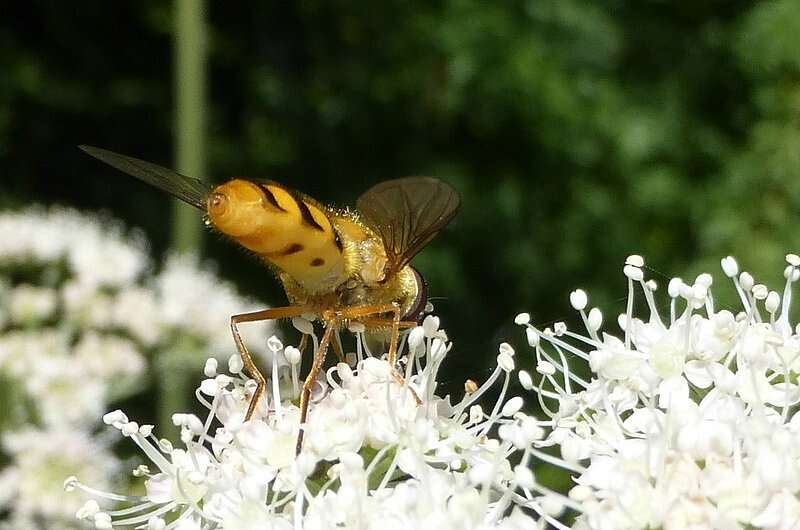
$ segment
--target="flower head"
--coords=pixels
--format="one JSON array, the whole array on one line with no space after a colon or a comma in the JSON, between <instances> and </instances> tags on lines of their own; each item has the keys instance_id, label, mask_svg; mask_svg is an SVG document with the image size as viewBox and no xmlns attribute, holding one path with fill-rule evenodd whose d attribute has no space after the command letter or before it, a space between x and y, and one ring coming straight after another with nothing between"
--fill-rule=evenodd
<instances>
[{"instance_id":1,"label":"flower head","mask_svg":"<svg viewBox=\"0 0 800 530\"><path fill-rule=\"evenodd\" d=\"M798 261L789 255L783 297L755 282L751 275L740 271L733 257L724 258L722 265L742 303L739 312L715 308L711 276L703 273L691 284L675 278L669 284L669 316L661 315L656 306L653 283L645 280L641 257L625 266L629 289L627 311L617 319L621 333L600 332L596 308L594 321L584 310L588 302L580 296L576 306L587 330L583 335L562 327L541 330L524 318L517 321L525 327L537 361L538 381L527 380L549 419L547 434L536 446L559 446L561 457L556 463L573 473L575 484L569 494L579 515L574 527L595 529L626 528L751 528L790 529L800 525L800 417L796 412L800 396L797 378L800 356L800 337L788 319L793 285L798 279ZM588 379L577 374L575 360L585 360L592 374ZM643 294L644 317L634 311L636 287Z\"/></svg>"},{"instance_id":2,"label":"flower head","mask_svg":"<svg viewBox=\"0 0 800 530\"><path fill-rule=\"evenodd\" d=\"M268 349L273 353L267 394L251 421L243 421L254 383L242 375L237 357L232 358L233 373L218 373L218 361L208 360L196 397L210 411L205 419L191 414L175 414L172 421L181 428L181 447L155 437L153 426L137 424L120 411L107 414L103 420L139 446L151 462L136 472L144 478L145 496L127 497L101 492L74 480L69 483L96 498L128 503L124 509L83 509L79 515L104 528L121 527L175 528L185 524L205 528L243 529L270 528L397 528L438 526L444 528L514 528L513 524L534 524L534 515L551 520L550 512L542 508L540 490L526 464L532 444L544 433L535 420L521 413L522 398L504 401L511 374L507 365L514 352L502 347L497 368L487 381L456 404L435 394L437 370L450 345L435 319L411 332L406 348L407 383L397 382L385 358L370 355L361 330L356 332L358 350L349 356L353 364L340 363L324 372L316 382L301 454L295 455L300 413L294 401L299 395L298 376L301 364L296 349L271 339ZM475 401L498 381L503 380L499 401L486 413ZM513 467L509 457L516 452L522 466ZM297 328L313 333L313 327L298 321Z\"/></svg>"}]
</instances>

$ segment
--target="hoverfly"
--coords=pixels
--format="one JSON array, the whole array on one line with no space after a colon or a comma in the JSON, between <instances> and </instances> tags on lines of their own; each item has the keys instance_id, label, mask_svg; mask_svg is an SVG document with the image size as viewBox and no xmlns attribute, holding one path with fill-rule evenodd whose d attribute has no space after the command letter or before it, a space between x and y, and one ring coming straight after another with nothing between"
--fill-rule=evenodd
<instances>
[{"instance_id":1,"label":"hoverfly","mask_svg":"<svg viewBox=\"0 0 800 530\"><path fill-rule=\"evenodd\" d=\"M99 148L84 145L79 147L92 156L172 195L204 212L206 223L257 255L273 270L284 289L290 305L231 316L231 331L246 373L257 384L244 419L250 420L265 390L266 382L241 338L238 327L241 323L294 317L310 314L324 323L324 331L300 396L300 426L296 451L301 450L312 385L322 367L330 344L342 356L337 332L346 322L357 321L373 334L389 334L389 349L387 357L396 380L404 382L396 368L399 329L415 327L427 302L427 288L423 277L408 262L454 218L460 203L459 195L450 185L431 177L409 177L380 182L358 197L356 211L330 208L305 195L274 182L236 178L212 188L198 180L154 164Z\"/></svg>"}]
</instances>

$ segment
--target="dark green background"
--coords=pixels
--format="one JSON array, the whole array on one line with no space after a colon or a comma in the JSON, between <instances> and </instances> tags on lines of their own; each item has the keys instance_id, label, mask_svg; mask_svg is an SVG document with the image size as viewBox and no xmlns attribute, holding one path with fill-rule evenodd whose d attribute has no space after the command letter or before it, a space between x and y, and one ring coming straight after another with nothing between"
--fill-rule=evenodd
<instances>
[{"instance_id":1,"label":"dark green background","mask_svg":"<svg viewBox=\"0 0 800 530\"><path fill-rule=\"evenodd\" d=\"M217 182L235 175L272 178L336 205L353 204L358 194L377 181L409 174L430 174L450 181L463 195L462 212L450 228L414 262L428 278L440 317L457 345L446 369L456 387L467 375L478 379L493 365L497 342L522 336L510 323L517 312L528 309L538 324L569 317L568 292L583 286L612 320L626 291L620 267L626 255L640 252L656 270L649 273L665 288L667 276L719 270L719 258L732 253L763 281L780 282L783 254L797 249L800 183L800 2L662 1L502 1L455 0L450 2L364 1L209 2L208 171ZM157 254L169 247L171 203L166 196L95 162L73 147L86 142L170 166L173 151L172 10L171 2L5 2L0 27L0 169L3 206L58 203L91 210L105 209L147 232ZM204 250L241 289L277 306L285 300L267 271L232 245L208 233Z\"/></svg>"}]
</instances>

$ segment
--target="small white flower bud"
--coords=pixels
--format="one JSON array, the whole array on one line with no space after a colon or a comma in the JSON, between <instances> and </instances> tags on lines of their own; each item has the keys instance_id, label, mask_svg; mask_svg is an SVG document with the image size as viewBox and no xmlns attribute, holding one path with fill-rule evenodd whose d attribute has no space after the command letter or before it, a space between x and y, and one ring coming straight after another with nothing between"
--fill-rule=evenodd
<instances>
[{"instance_id":1,"label":"small white flower bud","mask_svg":"<svg viewBox=\"0 0 800 530\"><path fill-rule=\"evenodd\" d=\"M342 465L345 470L362 470L364 462L362 457L357 453L350 452L346 452L340 455L339 459Z\"/></svg>"},{"instance_id":2,"label":"small white flower bud","mask_svg":"<svg viewBox=\"0 0 800 530\"><path fill-rule=\"evenodd\" d=\"M336 463L330 467L326 473L326 476L330 479L334 479L338 478L341 474L342 468L343 467L341 463Z\"/></svg>"},{"instance_id":3,"label":"small white flower bud","mask_svg":"<svg viewBox=\"0 0 800 530\"><path fill-rule=\"evenodd\" d=\"M505 442L509 442L514 443L513 441L516 436L515 429L516 431L516 426L512 423L504 423L497 428L497 435Z\"/></svg>"},{"instance_id":4,"label":"small white flower bud","mask_svg":"<svg viewBox=\"0 0 800 530\"><path fill-rule=\"evenodd\" d=\"M739 281L741 286L745 291L749 291L753 288L754 284L754 280L751 274L745 271L741 273L739 277Z\"/></svg>"},{"instance_id":5,"label":"small white flower bud","mask_svg":"<svg viewBox=\"0 0 800 530\"><path fill-rule=\"evenodd\" d=\"M217 376L218 361L214 358L210 358L206 360L204 367L204 375L209 378Z\"/></svg>"},{"instance_id":6,"label":"small white flower bud","mask_svg":"<svg viewBox=\"0 0 800 530\"><path fill-rule=\"evenodd\" d=\"M207 431L206 430L205 427L198 417L193 414L187 414L183 424L191 431L195 434L201 434Z\"/></svg>"},{"instance_id":7,"label":"small white flower bud","mask_svg":"<svg viewBox=\"0 0 800 530\"><path fill-rule=\"evenodd\" d=\"M727 277L731 278L735 277L738 273L738 264L735 259L731 256L727 256L721 260L721 267L724 273Z\"/></svg>"},{"instance_id":8,"label":"small white flower bud","mask_svg":"<svg viewBox=\"0 0 800 530\"><path fill-rule=\"evenodd\" d=\"M710 274L706 273L700 273L695 280L695 284L700 284L707 288L711 287L713 283L713 278Z\"/></svg>"},{"instance_id":9,"label":"small white flower bud","mask_svg":"<svg viewBox=\"0 0 800 530\"><path fill-rule=\"evenodd\" d=\"M443 341L437 338L432 341L430 355L431 360L435 362L439 361L447 352L447 348Z\"/></svg>"},{"instance_id":10,"label":"small white flower bud","mask_svg":"<svg viewBox=\"0 0 800 530\"><path fill-rule=\"evenodd\" d=\"M706 286L702 284L696 284L692 286L691 298L698 301L705 301L708 294L708 290Z\"/></svg>"},{"instance_id":11,"label":"small white flower bud","mask_svg":"<svg viewBox=\"0 0 800 530\"><path fill-rule=\"evenodd\" d=\"M770 291L766 299L765 304L766 309L770 313L774 313L778 310L780 303L780 297L778 293L774 291Z\"/></svg>"},{"instance_id":12,"label":"small white flower bud","mask_svg":"<svg viewBox=\"0 0 800 530\"><path fill-rule=\"evenodd\" d=\"M532 390L534 387L533 381L530 374L526 370L521 370L518 374L519 381L521 386L526 390Z\"/></svg>"},{"instance_id":13,"label":"small white flower bud","mask_svg":"<svg viewBox=\"0 0 800 530\"><path fill-rule=\"evenodd\" d=\"M291 319L293 327L301 333L308 335L313 334L314 330L312 322L305 318L301 317L295 317Z\"/></svg>"},{"instance_id":14,"label":"small white flower bud","mask_svg":"<svg viewBox=\"0 0 800 530\"><path fill-rule=\"evenodd\" d=\"M796 267L800 267L800 257L796 254L791 253L787 254L785 258L788 264L789 263L791 266Z\"/></svg>"},{"instance_id":15,"label":"small white flower bud","mask_svg":"<svg viewBox=\"0 0 800 530\"><path fill-rule=\"evenodd\" d=\"M283 343L277 337L273 335L267 341L267 345L268 349L274 353L280 352L283 348Z\"/></svg>"},{"instance_id":16,"label":"small white flower bud","mask_svg":"<svg viewBox=\"0 0 800 530\"><path fill-rule=\"evenodd\" d=\"M542 360L537 363L536 370L539 373L543 375L552 375L556 373L556 369L554 365L547 361Z\"/></svg>"},{"instance_id":17,"label":"small white flower bud","mask_svg":"<svg viewBox=\"0 0 800 530\"><path fill-rule=\"evenodd\" d=\"M553 327L553 332L555 336L562 336L565 332L566 334L567 328L566 323L562 322L556 322Z\"/></svg>"},{"instance_id":18,"label":"small white flower bud","mask_svg":"<svg viewBox=\"0 0 800 530\"><path fill-rule=\"evenodd\" d=\"M232 378L225 374L220 374L215 377L215 381L216 381L219 389L225 388L233 382Z\"/></svg>"},{"instance_id":19,"label":"small white flower bud","mask_svg":"<svg viewBox=\"0 0 800 530\"><path fill-rule=\"evenodd\" d=\"M524 403L523 398L519 396L515 396L507 401L504 405L501 410L501 415L506 417L510 417L517 413L522 407Z\"/></svg>"},{"instance_id":20,"label":"small white flower bud","mask_svg":"<svg viewBox=\"0 0 800 530\"><path fill-rule=\"evenodd\" d=\"M578 502L583 502L588 500L592 498L592 493L591 488L582 485L578 485L569 490L568 494L569 498Z\"/></svg>"},{"instance_id":21,"label":"small white flower bud","mask_svg":"<svg viewBox=\"0 0 800 530\"><path fill-rule=\"evenodd\" d=\"M540 339L539 335L534 329L530 328L526 328L526 336L528 344L532 347L536 347L539 343Z\"/></svg>"},{"instance_id":22,"label":"small white flower bud","mask_svg":"<svg viewBox=\"0 0 800 530\"><path fill-rule=\"evenodd\" d=\"M505 342L504 342L499 345L499 353L505 353L512 357L515 355L515 351L513 347L509 344Z\"/></svg>"},{"instance_id":23,"label":"small white flower bud","mask_svg":"<svg viewBox=\"0 0 800 530\"><path fill-rule=\"evenodd\" d=\"M66 492L72 492L80 484L76 476L69 476L63 483L63 487Z\"/></svg>"},{"instance_id":24,"label":"small white flower bud","mask_svg":"<svg viewBox=\"0 0 800 530\"><path fill-rule=\"evenodd\" d=\"M633 281L641 281L643 278L643 272L640 268L630 265L626 265L623 270L626 277Z\"/></svg>"},{"instance_id":25,"label":"small white flower bud","mask_svg":"<svg viewBox=\"0 0 800 530\"><path fill-rule=\"evenodd\" d=\"M112 530L112 520L111 516L107 513L103 512L99 512L94 515L94 525L97 530Z\"/></svg>"},{"instance_id":26,"label":"small white flower bud","mask_svg":"<svg viewBox=\"0 0 800 530\"><path fill-rule=\"evenodd\" d=\"M520 424L520 428L525 438L528 445L534 442L542 439L545 435L545 431L537 423L536 419L526 415L522 420Z\"/></svg>"},{"instance_id":27,"label":"small white flower bud","mask_svg":"<svg viewBox=\"0 0 800 530\"><path fill-rule=\"evenodd\" d=\"M431 315L429 315L424 318L422 325L425 331L425 335L428 337L432 337L439 329L440 321L438 317Z\"/></svg>"},{"instance_id":28,"label":"small white flower bud","mask_svg":"<svg viewBox=\"0 0 800 530\"><path fill-rule=\"evenodd\" d=\"M598 331L602 324L603 316L601 310L598 308L592 308L589 313L587 319L589 328L593 331Z\"/></svg>"},{"instance_id":29,"label":"small white flower bud","mask_svg":"<svg viewBox=\"0 0 800 530\"><path fill-rule=\"evenodd\" d=\"M215 396L217 393L219 388L216 379L205 379L201 382L200 389L199 387L200 392L208 396Z\"/></svg>"},{"instance_id":30,"label":"small white flower bud","mask_svg":"<svg viewBox=\"0 0 800 530\"><path fill-rule=\"evenodd\" d=\"M784 278L788 280L792 277L794 272L796 268L790 265L787 265L784 269L783 274Z\"/></svg>"},{"instance_id":31,"label":"small white flower bud","mask_svg":"<svg viewBox=\"0 0 800 530\"><path fill-rule=\"evenodd\" d=\"M117 409L104 415L103 418L103 422L108 425L112 425L117 428L119 428L123 425L129 421L128 418L121 410Z\"/></svg>"},{"instance_id":32,"label":"small white flower bud","mask_svg":"<svg viewBox=\"0 0 800 530\"><path fill-rule=\"evenodd\" d=\"M752 289L753 296L758 300L764 300L767 298L769 291L765 284L755 284Z\"/></svg>"},{"instance_id":33,"label":"small white flower bud","mask_svg":"<svg viewBox=\"0 0 800 530\"><path fill-rule=\"evenodd\" d=\"M658 285L656 281L651 279L645 282L645 287L651 291L656 291L658 287Z\"/></svg>"},{"instance_id":34,"label":"small white flower bud","mask_svg":"<svg viewBox=\"0 0 800 530\"><path fill-rule=\"evenodd\" d=\"M544 513L552 517L557 517L563 512L565 507L563 502L555 495L550 495L540 496L540 505L543 509Z\"/></svg>"},{"instance_id":35,"label":"small white flower bud","mask_svg":"<svg viewBox=\"0 0 800 530\"><path fill-rule=\"evenodd\" d=\"M424 339L425 331L422 326L417 326L411 330L408 336L408 343L410 350L414 351L421 345Z\"/></svg>"},{"instance_id":36,"label":"small white flower bud","mask_svg":"<svg viewBox=\"0 0 800 530\"><path fill-rule=\"evenodd\" d=\"M625 264L631 266L639 268L643 267L645 262L642 256L634 254L630 255L626 258Z\"/></svg>"},{"instance_id":37,"label":"small white flower bud","mask_svg":"<svg viewBox=\"0 0 800 530\"><path fill-rule=\"evenodd\" d=\"M237 374L241 373L243 366L243 362L239 354L235 354L230 356L228 360L228 369L230 373Z\"/></svg>"},{"instance_id":38,"label":"small white flower bud","mask_svg":"<svg viewBox=\"0 0 800 530\"><path fill-rule=\"evenodd\" d=\"M569 299L571 304L573 308L580 311L584 309L587 305L588 301L588 297L585 291L581 289L576 289L570 293Z\"/></svg>"},{"instance_id":39,"label":"small white flower bud","mask_svg":"<svg viewBox=\"0 0 800 530\"><path fill-rule=\"evenodd\" d=\"M299 349L293 346L287 346L284 350L284 355L289 363L292 365L296 365L300 362L302 354Z\"/></svg>"},{"instance_id":40,"label":"small white flower bud","mask_svg":"<svg viewBox=\"0 0 800 530\"><path fill-rule=\"evenodd\" d=\"M76 513L76 518L80 520L91 518L100 511L100 507L96 500L90 498Z\"/></svg>"},{"instance_id":41,"label":"small white flower bud","mask_svg":"<svg viewBox=\"0 0 800 530\"><path fill-rule=\"evenodd\" d=\"M680 295L681 289L684 284L681 278L677 277L671 279L669 283L667 288L668 294L671 298L676 298Z\"/></svg>"},{"instance_id":42,"label":"small white flower bud","mask_svg":"<svg viewBox=\"0 0 800 530\"><path fill-rule=\"evenodd\" d=\"M509 372L513 371L515 366L513 358L505 353L502 353L497 356L497 363L504 371Z\"/></svg>"},{"instance_id":43,"label":"small white flower bud","mask_svg":"<svg viewBox=\"0 0 800 530\"><path fill-rule=\"evenodd\" d=\"M336 369L338 374L342 381L346 381L353 378L353 374L352 370L348 364L339 362L336 366Z\"/></svg>"},{"instance_id":44,"label":"small white flower bud","mask_svg":"<svg viewBox=\"0 0 800 530\"><path fill-rule=\"evenodd\" d=\"M154 428L154 425L146 424L145 425L141 425L139 428L139 433L143 436L148 437L151 435Z\"/></svg>"},{"instance_id":45,"label":"small white flower bud","mask_svg":"<svg viewBox=\"0 0 800 530\"><path fill-rule=\"evenodd\" d=\"M525 325L529 323L531 319L531 317L529 313L528 313L522 312L524 313L519 313L515 318L514 320L515 324L520 325Z\"/></svg>"},{"instance_id":46,"label":"small white flower bud","mask_svg":"<svg viewBox=\"0 0 800 530\"><path fill-rule=\"evenodd\" d=\"M335 409L340 409L344 407L348 402L348 398L344 391L340 387L331 391L328 398Z\"/></svg>"},{"instance_id":47,"label":"small white flower bud","mask_svg":"<svg viewBox=\"0 0 800 530\"><path fill-rule=\"evenodd\" d=\"M139 425L135 421L130 421L124 425L121 429L123 436L131 436L138 433Z\"/></svg>"},{"instance_id":48,"label":"small white flower bud","mask_svg":"<svg viewBox=\"0 0 800 530\"><path fill-rule=\"evenodd\" d=\"M472 405L469 410L469 424L478 424L483 418L483 411L481 405Z\"/></svg>"}]
</instances>

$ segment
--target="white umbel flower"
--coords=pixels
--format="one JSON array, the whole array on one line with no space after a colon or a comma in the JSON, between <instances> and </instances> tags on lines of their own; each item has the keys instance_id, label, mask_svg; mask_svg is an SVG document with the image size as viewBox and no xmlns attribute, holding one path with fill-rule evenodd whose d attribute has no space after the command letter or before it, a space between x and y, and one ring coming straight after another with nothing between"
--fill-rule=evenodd
<instances>
[{"instance_id":1,"label":"white umbel flower","mask_svg":"<svg viewBox=\"0 0 800 530\"><path fill-rule=\"evenodd\" d=\"M300 413L293 401L298 395L296 364L285 360L283 344L276 340L269 341L274 368L265 399L252 421L243 421L253 383L240 374L218 374L219 363L206 363L206 376L195 396L210 412L205 420L190 414L175 414L172 421L181 428L181 448L154 436L152 427L138 425L120 411L107 414L103 419L139 446L151 463L135 472L144 478L145 497L138 498L108 494L73 480L68 483L99 501L99 510L84 510L78 515L106 528L162 527L164 514L171 513L168 529L184 524L206 529L357 529L410 528L475 529L535 527L538 519L564 529L551 515L571 500L544 491L531 472L514 472L509 459L514 453L524 468L535 451L533 444L545 434L536 420L520 412L523 401L519 396L504 402L512 374L499 364L487 381L456 404L435 395L437 369L450 346L436 319L430 319L416 343L407 384L398 383L385 359L368 355L362 332L357 332L358 347L353 368L342 362L321 374L314 393L301 454L295 455ZM477 399L502 380L499 398L487 413L475 404ZM102 507L110 501L123 501L128 508ZM509 356L510 345L503 345L501 356Z\"/></svg>"},{"instance_id":2,"label":"white umbel flower","mask_svg":"<svg viewBox=\"0 0 800 530\"><path fill-rule=\"evenodd\" d=\"M559 446L561 458L550 461L571 471L575 485L569 493L578 516L573 527L584 529L743 529L750 528L787 529L800 527L800 414L796 413L800 402L800 336L788 320L793 283L798 280L797 261L791 254L782 297L759 284L730 257L721 260L725 275L730 278L743 306L738 313L715 308L711 275L702 274L690 285L677 278L669 283L670 311L666 317L657 311L652 285L644 280L641 257L625 266L630 290L626 313L618 317L621 333L603 332L583 318L588 330L583 334L565 330L559 333L524 322L537 362L547 364L556 370L538 371L538 379L525 384L534 391L550 420L548 434L535 446ZM574 372L576 359L584 359L592 373L588 380ZM635 312L635 293L637 284L643 295L644 308Z\"/></svg>"}]
</instances>

